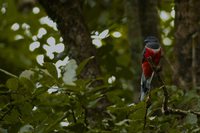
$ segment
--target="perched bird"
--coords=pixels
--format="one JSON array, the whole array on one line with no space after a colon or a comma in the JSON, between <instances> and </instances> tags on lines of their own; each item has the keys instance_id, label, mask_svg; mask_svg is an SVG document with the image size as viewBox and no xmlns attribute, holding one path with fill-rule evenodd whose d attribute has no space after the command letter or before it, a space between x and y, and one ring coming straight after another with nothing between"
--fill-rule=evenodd
<instances>
[{"instance_id":1,"label":"perched bird","mask_svg":"<svg viewBox=\"0 0 200 133\"><path fill-rule=\"evenodd\" d=\"M147 37L144 41L145 45L145 47L143 51L142 66L141 86L140 102L141 101L142 101L148 92L149 92L152 79L154 75L154 73L152 69L150 64L148 63L147 58L151 57L153 63L157 66L159 64L161 56L161 48L157 38L153 36L151 36Z\"/></svg>"}]
</instances>

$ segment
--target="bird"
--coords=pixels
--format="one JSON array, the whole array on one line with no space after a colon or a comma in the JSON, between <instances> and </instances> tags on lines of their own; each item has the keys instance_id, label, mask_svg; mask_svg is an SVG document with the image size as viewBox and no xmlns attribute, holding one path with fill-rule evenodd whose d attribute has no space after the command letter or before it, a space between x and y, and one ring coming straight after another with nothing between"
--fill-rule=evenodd
<instances>
[{"instance_id":1,"label":"bird","mask_svg":"<svg viewBox=\"0 0 200 133\"><path fill-rule=\"evenodd\" d=\"M148 93L150 90L151 86L151 82L154 76L154 72L151 67L147 59L150 57L155 66L158 66L160 61L161 55L161 47L158 40L155 36L149 36L145 38L144 41L145 46L144 49L142 53L142 71L141 82L141 86L140 101L143 101L145 97Z\"/></svg>"}]
</instances>

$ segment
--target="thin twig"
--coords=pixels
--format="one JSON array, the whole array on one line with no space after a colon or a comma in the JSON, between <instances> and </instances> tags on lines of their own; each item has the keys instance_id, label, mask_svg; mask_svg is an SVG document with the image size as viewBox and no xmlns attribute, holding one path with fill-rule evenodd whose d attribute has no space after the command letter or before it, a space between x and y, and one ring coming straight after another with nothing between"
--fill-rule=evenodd
<instances>
[{"instance_id":1,"label":"thin twig","mask_svg":"<svg viewBox=\"0 0 200 133\"><path fill-rule=\"evenodd\" d=\"M73 109L72 110L72 116L75 124L76 123L77 123L76 117Z\"/></svg>"},{"instance_id":2,"label":"thin twig","mask_svg":"<svg viewBox=\"0 0 200 133\"><path fill-rule=\"evenodd\" d=\"M163 113L167 113L168 111L168 101L169 97L166 86L165 85L165 84L157 70L157 68L155 64L153 62L151 57L147 58L147 60L153 70L158 78L159 82L161 82L162 86L161 88L163 89L164 95L163 104L162 109Z\"/></svg>"},{"instance_id":3,"label":"thin twig","mask_svg":"<svg viewBox=\"0 0 200 133\"><path fill-rule=\"evenodd\" d=\"M166 86L164 84L162 87L164 94L163 104L162 108L162 112L166 114L169 112L168 109L168 101L169 97Z\"/></svg>"},{"instance_id":4,"label":"thin twig","mask_svg":"<svg viewBox=\"0 0 200 133\"><path fill-rule=\"evenodd\" d=\"M9 109L1 116L0 121L2 121L6 115L7 115L11 112L14 107L13 104L10 109Z\"/></svg>"},{"instance_id":5,"label":"thin twig","mask_svg":"<svg viewBox=\"0 0 200 133\"><path fill-rule=\"evenodd\" d=\"M151 104L151 98L150 93L149 91L146 101L146 106L145 111L144 120L143 131L144 131L146 127L146 123L148 110Z\"/></svg>"},{"instance_id":6,"label":"thin twig","mask_svg":"<svg viewBox=\"0 0 200 133\"><path fill-rule=\"evenodd\" d=\"M196 112L191 110L185 110L170 108L168 108L170 114L175 114L184 115L188 115L190 113L194 114L198 116L200 116L200 112Z\"/></svg>"},{"instance_id":7,"label":"thin twig","mask_svg":"<svg viewBox=\"0 0 200 133\"><path fill-rule=\"evenodd\" d=\"M88 119L87 121L88 113L88 109L84 106L82 104L82 108L84 109L84 122L86 126L87 128L88 126Z\"/></svg>"},{"instance_id":8,"label":"thin twig","mask_svg":"<svg viewBox=\"0 0 200 133\"><path fill-rule=\"evenodd\" d=\"M7 71L0 68L0 71L4 73L9 76L16 78L19 78L17 76Z\"/></svg>"}]
</instances>

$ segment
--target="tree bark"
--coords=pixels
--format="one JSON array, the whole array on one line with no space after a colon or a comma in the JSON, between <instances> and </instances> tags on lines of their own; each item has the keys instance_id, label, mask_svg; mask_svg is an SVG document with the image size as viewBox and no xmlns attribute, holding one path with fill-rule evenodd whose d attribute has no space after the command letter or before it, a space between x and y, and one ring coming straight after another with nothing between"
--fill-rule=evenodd
<instances>
[{"instance_id":1,"label":"tree bark","mask_svg":"<svg viewBox=\"0 0 200 133\"><path fill-rule=\"evenodd\" d=\"M96 55L96 50L94 46L92 44L90 36L90 33L84 20L83 15L82 7L83 1L79 0L72 0L74 1L68 0L39 0L39 3L43 6L47 13L50 18L57 23L58 30L60 31L61 35L63 38L65 46L67 49L68 54L70 58L72 58L76 60L78 64L85 59ZM87 65L81 74L81 77L85 79L86 78L94 78L100 75L100 69L97 62L95 58L87 64Z\"/></svg>"},{"instance_id":2,"label":"tree bark","mask_svg":"<svg viewBox=\"0 0 200 133\"><path fill-rule=\"evenodd\" d=\"M144 37L151 36L155 36L160 40L161 40L160 35L160 26L159 22L158 5L158 1L156 0L138 0L139 4L139 12L141 27L142 31L141 29L142 35Z\"/></svg>"},{"instance_id":3,"label":"tree bark","mask_svg":"<svg viewBox=\"0 0 200 133\"><path fill-rule=\"evenodd\" d=\"M175 12L176 10L175 19L175 41L176 39L174 51L176 58L177 73L175 75L176 79L181 79L177 81L180 85L186 89L192 88L200 85L200 68L198 67L200 64L200 56L199 52L200 48L199 42L200 44L200 24L199 26L200 18L200 13L199 15L200 9L200 1L190 0L175 0Z\"/></svg>"},{"instance_id":4,"label":"tree bark","mask_svg":"<svg viewBox=\"0 0 200 133\"><path fill-rule=\"evenodd\" d=\"M133 75L134 93L135 101L138 100L137 97L140 90L140 83L141 69L141 65L139 65L141 62L142 44L143 44L142 41L141 27L139 19L139 4L138 0L126 0L125 3L125 11L127 19L128 37L128 41L131 49L132 61L133 71L134 77Z\"/></svg>"}]
</instances>

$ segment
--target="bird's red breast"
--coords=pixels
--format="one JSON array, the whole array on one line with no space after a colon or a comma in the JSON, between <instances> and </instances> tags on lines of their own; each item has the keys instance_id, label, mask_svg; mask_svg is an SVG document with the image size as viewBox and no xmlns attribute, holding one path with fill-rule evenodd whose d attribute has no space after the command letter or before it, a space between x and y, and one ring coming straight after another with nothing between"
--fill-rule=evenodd
<instances>
[{"instance_id":1,"label":"bird's red breast","mask_svg":"<svg viewBox=\"0 0 200 133\"><path fill-rule=\"evenodd\" d=\"M157 49L153 49L146 47L145 46L145 51L143 57L144 58L142 64L142 66L143 72L146 78L150 77L152 74L153 70L152 70L150 65L146 59L149 57L151 57L154 64L157 65L159 64L161 56L161 48Z\"/></svg>"}]
</instances>

